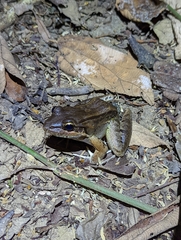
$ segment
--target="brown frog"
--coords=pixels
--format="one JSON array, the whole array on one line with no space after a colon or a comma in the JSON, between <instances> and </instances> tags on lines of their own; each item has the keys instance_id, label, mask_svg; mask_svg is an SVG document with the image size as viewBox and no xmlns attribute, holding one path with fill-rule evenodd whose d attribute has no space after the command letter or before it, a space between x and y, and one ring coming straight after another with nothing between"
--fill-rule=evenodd
<instances>
[{"instance_id":1,"label":"brown frog","mask_svg":"<svg viewBox=\"0 0 181 240\"><path fill-rule=\"evenodd\" d=\"M118 115L117 108L110 103L104 101L96 97L94 98L83 101L72 107L70 106L62 107L58 106L53 108L51 116L45 121L44 126L45 131L54 136L71 139L84 142L91 145L95 148L95 151L91 158L92 161L97 163L99 159L103 159L108 149L107 144L116 156L123 156L126 150L129 145L130 140L132 131L132 121L131 112L128 108L124 113L121 122ZM104 137L106 137L107 145L101 140Z\"/></svg>"}]
</instances>

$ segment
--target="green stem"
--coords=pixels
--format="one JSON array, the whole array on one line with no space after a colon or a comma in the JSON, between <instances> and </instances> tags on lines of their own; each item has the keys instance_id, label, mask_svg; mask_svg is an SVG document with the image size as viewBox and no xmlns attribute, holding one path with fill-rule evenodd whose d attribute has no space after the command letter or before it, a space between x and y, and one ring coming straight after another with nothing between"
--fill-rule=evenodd
<instances>
[{"instance_id":1,"label":"green stem","mask_svg":"<svg viewBox=\"0 0 181 240\"><path fill-rule=\"evenodd\" d=\"M181 15L174 9L168 4L167 3L167 8L177 19L181 21Z\"/></svg>"},{"instance_id":2,"label":"green stem","mask_svg":"<svg viewBox=\"0 0 181 240\"><path fill-rule=\"evenodd\" d=\"M159 210L158 209L149 205L143 203L137 200L119 193L99 185L86 179L70 173L66 172L61 173L61 172L57 167L57 165L47 159L32 149L23 144L0 130L0 137L11 143L15 145L24 151L30 154L45 165L51 168L53 172L61 178L65 180L72 181L70 182L76 183L84 187L100 193L110 197L111 198L118 200L125 203L142 210L149 213L154 213Z\"/></svg>"}]
</instances>

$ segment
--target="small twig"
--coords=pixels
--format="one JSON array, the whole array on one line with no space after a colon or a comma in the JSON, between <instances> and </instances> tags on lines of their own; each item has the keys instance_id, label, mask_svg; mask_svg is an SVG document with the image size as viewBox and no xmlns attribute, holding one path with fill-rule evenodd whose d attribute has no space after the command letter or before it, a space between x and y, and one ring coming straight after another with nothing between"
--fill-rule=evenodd
<instances>
[{"instance_id":1,"label":"small twig","mask_svg":"<svg viewBox=\"0 0 181 240\"><path fill-rule=\"evenodd\" d=\"M60 81L61 77L59 67L58 60L58 56L56 56L56 60L55 64L57 72L57 86L60 87Z\"/></svg>"}]
</instances>

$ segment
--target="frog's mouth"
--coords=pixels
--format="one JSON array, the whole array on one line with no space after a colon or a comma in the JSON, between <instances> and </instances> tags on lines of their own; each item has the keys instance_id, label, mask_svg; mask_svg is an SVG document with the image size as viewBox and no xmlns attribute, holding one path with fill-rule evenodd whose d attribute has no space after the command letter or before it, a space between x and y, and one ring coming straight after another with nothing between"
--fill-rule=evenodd
<instances>
[{"instance_id":1,"label":"frog's mouth","mask_svg":"<svg viewBox=\"0 0 181 240\"><path fill-rule=\"evenodd\" d=\"M46 135L49 136L54 136L64 138L70 138L74 140L80 140L78 141L84 140L84 139L89 137L85 132L69 131L65 130L61 128L50 128L46 129L45 127Z\"/></svg>"}]
</instances>

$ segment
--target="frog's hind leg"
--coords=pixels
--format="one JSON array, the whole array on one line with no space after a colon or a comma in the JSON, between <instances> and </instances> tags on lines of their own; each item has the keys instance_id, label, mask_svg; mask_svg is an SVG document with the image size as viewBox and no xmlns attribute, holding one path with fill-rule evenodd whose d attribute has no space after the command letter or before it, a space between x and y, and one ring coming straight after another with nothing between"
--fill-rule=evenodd
<instances>
[{"instance_id":1,"label":"frog's hind leg","mask_svg":"<svg viewBox=\"0 0 181 240\"><path fill-rule=\"evenodd\" d=\"M131 139L132 131L132 114L130 109L128 109L124 112L121 123L120 121L119 123L119 119L113 119L111 120L107 130L106 133L106 137L109 148L111 149L116 156L123 156L125 153L129 145Z\"/></svg>"}]
</instances>

